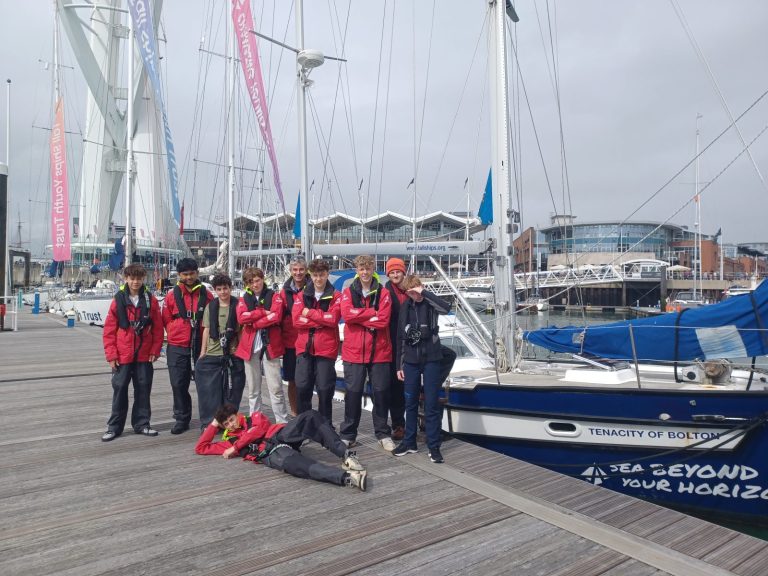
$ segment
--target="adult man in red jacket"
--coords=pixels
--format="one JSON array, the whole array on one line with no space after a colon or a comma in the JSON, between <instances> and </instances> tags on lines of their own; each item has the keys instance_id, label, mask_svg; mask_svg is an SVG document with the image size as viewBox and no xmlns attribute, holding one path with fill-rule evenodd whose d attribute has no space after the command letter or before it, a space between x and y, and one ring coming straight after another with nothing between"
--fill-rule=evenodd
<instances>
[{"instance_id":1,"label":"adult man in red jacket","mask_svg":"<svg viewBox=\"0 0 768 576\"><path fill-rule=\"evenodd\" d=\"M183 258L177 264L179 280L176 286L166 295L162 315L163 324L167 335L167 347L166 356L170 381L173 394L173 412L175 423L171 430L171 434L180 434L189 429L192 411L192 401L189 392L190 383L194 376L194 363L200 354L202 339L202 318L205 307L213 298L198 279L198 263L192 258Z\"/></svg>"},{"instance_id":2,"label":"adult man in red jacket","mask_svg":"<svg viewBox=\"0 0 768 576\"><path fill-rule=\"evenodd\" d=\"M297 330L296 349L297 353L296 374L299 414L311 409L313 389L317 389L318 401L318 411L330 424L332 420L332 403L336 381L335 364L338 353L340 340L338 330L340 315L340 294L328 280L330 267L327 262L319 259L312 261L309 267L311 281L302 292L295 295L292 311L293 323Z\"/></svg>"},{"instance_id":3,"label":"adult man in red jacket","mask_svg":"<svg viewBox=\"0 0 768 576\"><path fill-rule=\"evenodd\" d=\"M396 447L391 438L391 429L387 422L390 399L390 364L392 360L392 347L389 332L391 308L391 294L380 283L375 272L375 259L367 254L355 257L356 276L352 283L343 291L341 301L341 315L344 321L344 339L342 351L346 389L345 400L345 418L340 428L340 435L347 445L352 445L356 439L361 415L363 391L366 380L371 379L373 406L372 415L375 436L386 451L391 452Z\"/></svg>"},{"instance_id":4,"label":"adult man in red jacket","mask_svg":"<svg viewBox=\"0 0 768 576\"><path fill-rule=\"evenodd\" d=\"M306 261L301 257L296 257L290 263L289 268L291 277L284 283L281 294L284 305L282 321L282 338L285 349L282 363L284 379L288 382L288 399L291 411L294 416L298 413L298 404L295 378L296 358L296 340L298 333L293 324L292 311L295 296L303 290L309 280Z\"/></svg>"},{"instance_id":5,"label":"adult man in red jacket","mask_svg":"<svg viewBox=\"0 0 768 576\"><path fill-rule=\"evenodd\" d=\"M159 304L143 283L147 273L141 265L133 264L125 267L123 274L126 280L111 303L103 331L103 342L106 359L112 368L112 386L113 390L112 409L102 441L111 441L122 434L127 417L128 407L128 385L133 381L134 401L131 417L131 424L135 432L147 436L157 436L158 432L150 427L151 408L150 397L153 378L153 364L159 356L163 341L163 328Z\"/></svg>"},{"instance_id":6,"label":"adult man in red jacket","mask_svg":"<svg viewBox=\"0 0 768 576\"><path fill-rule=\"evenodd\" d=\"M243 280L246 287L243 295L237 302L237 320L242 327L238 347L235 355L244 361L248 387L249 413L261 412L261 386L263 370L270 397L273 414L278 423L286 423L288 417L280 370L280 360L284 353L281 324L284 305L280 292L275 292L264 285L264 272L258 268L248 268L243 273Z\"/></svg>"},{"instance_id":7,"label":"adult man in red jacket","mask_svg":"<svg viewBox=\"0 0 768 576\"><path fill-rule=\"evenodd\" d=\"M317 411L311 410L304 412L287 424L272 424L262 412L254 412L249 421L230 404L225 404L218 409L214 419L201 435L195 447L195 453L202 455L220 455L228 459L239 455L247 459L301 478L308 478L341 486L356 487L365 492L367 473L358 460L354 452L350 452L330 425ZM342 459L342 470L314 460L300 453L300 446L307 439L315 441L337 456ZM219 442L212 441L220 428L224 428L223 440Z\"/></svg>"}]
</instances>

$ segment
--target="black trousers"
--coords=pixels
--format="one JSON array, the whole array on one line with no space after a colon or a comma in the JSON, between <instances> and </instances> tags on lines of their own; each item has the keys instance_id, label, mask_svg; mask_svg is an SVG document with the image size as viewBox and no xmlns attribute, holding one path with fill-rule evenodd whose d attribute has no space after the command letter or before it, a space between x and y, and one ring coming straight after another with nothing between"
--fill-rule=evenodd
<instances>
[{"instance_id":1,"label":"black trousers","mask_svg":"<svg viewBox=\"0 0 768 576\"><path fill-rule=\"evenodd\" d=\"M339 486L344 485L345 471L340 468L333 467L316 461L287 446L282 446L274 451L261 462L270 467L300 478L307 478L318 481L331 483Z\"/></svg>"},{"instance_id":2,"label":"black trousers","mask_svg":"<svg viewBox=\"0 0 768 576\"><path fill-rule=\"evenodd\" d=\"M230 355L231 364L227 370L225 356L212 356L206 355L196 363L195 378L201 427L203 430L212 421L217 409L224 403L231 403L238 411L246 381L244 364L243 360Z\"/></svg>"},{"instance_id":3,"label":"black trousers","mask_svg":"<svg viewBox=\"0 0 768 576\"><path fill-rule=\"evenodd\" d=\"M123 432L127 417L128 409L128 392L129 384L133 381L134 399L131 415L131 424L135 432L140 432L144 427L149 426L151 414L150 397L154 370L151 362L136 362L121 365L114 371L111 384L113 389L112 410L107 424L108 430L118 435Z\"/></svg>"},{"instance_id":4,"label":"black trousers","mask_svg":"<svg viewBox=\"0 0 768 576\"><path fill-rule=\"evenodd\" d=\"M318 443L340 458L344 458L346 454L346 447L327 420L318 412L314 410L308 410L300 414L277 433L270 441L276 444L288 444L274 450L262 462L268 466L300 478L307 478L318 481L331 483L337 485L343 485L345 473L342 469L324 464L306 456L297 450L305 439L310 439Z\"/></svg>"},{"instance_id":5,"label":"black trousers","mask_svg":"<svg viewBox=\"0 0 768 576\"><path fill-rule=\"evenodd\" d=\"M335 360L328 358L302 353L297 356L295 377L298 400L298 412L302 413L312 409L312 400L313 390L317 390L318 400L318 411L328 422L332 424L332 405L336 379Z\"/></svg>"},{"instance_id":6,"label":"black trousers","mask_svg":"<svg viewBox=\"0 0 768 576\"><path fill-rule=\"evenodd\" d=\"M344 374L346 387L345 400L345 418L340 428L340 433L343 438L351 441L356 439L361 416L364 387L366 382L369 378L371 382L373 405L372 416L374 431L377 440L391 436L391 429L387 422L390 399L390 362L363 364L344 362Z\"/></svg>"},{"instance_id":7,"label":"black trousers","mask_svg":"<svg viewBox=\"0 0 768 576\"><path fill-rule=\"evenodd\" d=\"M308 439L316 442L340 458L344 458L347 452L347 448L328 420L315 410L308 410L287 423L272 439L276 443L286 443L298 449L303 441Z\"/></svg>"},{"instance_id":8,"label":"black trousers","mask_svg":"<svg viewBox=\"0 0 768 576\"><path fill-rule=\"evenodd\" d=\"M391 423L392 427L405 427L405 405L404 382L397 378L397 371L396 364L394 361L390 363L390 391L389 410L391 418Z\"/></svg>"},{"instance_id":9,"label":"black trousers","mask_svg":"<svg viewBox=\"0 0 768 576\"><path fill-rule=\"evenodd\" d=\"M189 347L183 347L168 345L166 355L170 382L173 395L173 415L176 422L185 426L189 426L192 414L192 401L189 391L190 384L192 377L191 354Z\"/></svg>"}]
</instances>

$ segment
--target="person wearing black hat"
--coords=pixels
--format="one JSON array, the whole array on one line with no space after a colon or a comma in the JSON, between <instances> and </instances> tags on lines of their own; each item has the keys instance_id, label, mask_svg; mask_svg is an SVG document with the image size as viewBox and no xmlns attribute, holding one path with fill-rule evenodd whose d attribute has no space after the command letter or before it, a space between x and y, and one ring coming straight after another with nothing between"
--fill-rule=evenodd
<instances>
[{"instance_id":1,"label":"person wearing black hat","mask_svg":"<svg viewBox=\"0 0 768 576\"><path fill-rule=\"evenodd\" d=\"M180 434L189 429L192 411L192 401L189 392L190 383L194 376L194 361L199 357L202 339L202 319L204 308L214 298L203 286L198 277L198 264L194 259L185 258L178 261L177 268L179 280L174 288L166 295L162 315L167 337L167 351L166 356L170 381L173 394L173 412L175 423L171 430L171 434Z\"/></svg>"}]
</instances>

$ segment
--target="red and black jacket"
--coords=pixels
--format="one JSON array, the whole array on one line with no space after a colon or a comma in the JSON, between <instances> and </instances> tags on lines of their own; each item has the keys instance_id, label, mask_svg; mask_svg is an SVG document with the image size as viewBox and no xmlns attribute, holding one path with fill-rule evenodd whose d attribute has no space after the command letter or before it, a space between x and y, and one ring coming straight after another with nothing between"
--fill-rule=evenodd
<instances>
[{"instance_id":1,"label":"red and black jacket","mask_svg":"<svg viewBox=\"0 0 768 576\"><path fill-rule=\"evenodd\" d=\"M298 335L297 329L294 325L292 315L292 310L296 295L301 293L302 289L297 288L292 278L289 278L284 284L281 292L284 308L281 329L282 327L282 340L285 348L296 348L296 339ZM312 283L308 275L305 281L305 287Z\"/></svg>"},{"instance_id":2,"label":"red and black jacket","mask_svg":"<svg viewBox=\"0 0 768 576\"><path fill-rule=\"evenodd\" d=\"M200 282L190 290L184 284L179 283L166 296L162 313L162 322L165 327L169 346L190 347L193 330L197 331L196 335L198 344L195 357L199 354L202 332L202 314L206 305L213 299L213 295L208 292Z\"/></svg>"},{"instance_id":3,"label":"red and black jacket","mask_svg":"<svg viewBox=\"0 0 768 576\"><path fill-rule=\"evenodd\" d=\"M392 362L392 344L390 338L390 320L392 305L390 292L381 285L375 276L371 283L370 293L363 297L361 281L357 277L343 292L341 300L341 316L344 320L344 341L342 347L342 359L346 362L362 364Z\"/></svg>"},{"instance_id":4,"label":"red and black jacket","mask_svg":"<svg viewBox=\"0 0 768 576\"><path fill-rule=\"evenodd\" d=\"M238 413L239 429L233 432L225 431L220 442L212 441L221 428L210 423L202 433L195 446L195 453L201 455L222 455L227 449L234 447L238 455L251 444L257 444L259 453L265 449L267 440L272 437L283 428L286 424L272 424L268 418L262 412L254 412L250 418L250 423L244 415ZM249 451L243 458L257 462L257 453Z\"/></svg>"},{"instance_id":5,"label":"red and black jacket","mask_svg":"<svg viewBox=\"0 0 768 576\"><path fill-rule=\"evenodd\" d=\"M341 294L333 288L331 283L327 282L319 301L315 297L315 287L310 281L303 291L295 294L292 312L293 324L297 329L298 333L295 345L297 355L305 353L310 355L333 359L337 358L340 341L338 329L340 318L340 302ZM309 310L307 315L303 317L302 312L305 308Z\"/></svg>"},{"instance_id":6,"label":"red and black jacket","mask_svg":"<svg viewBox=\"0 0 768 576\"><path fill-rule=\"evenodd\" d=\"M281 292L275 292L265 287L258 299L250 290L246 289L244 295L239 299L237 307L237 321L243 327L238 347L235 355L244 360L250 360L253 354L254 341L257 333L261 332L262 343L265 344L267 357L271 359L282 357L285 349L283 342L281 324L284 307Z\"/></svg>"},{"instance_id":7,"label":"red and black jacket","mask_svg":"<svg viewBox=\"0 0 768 576\"><path fill-rule=\"evenodd\" d=\"M116 360L120 365L135 362L148 362L150 356L159 357L163 342L163 326L159 303L143 285L140 292L139 306L135 306L130 299L127 286L123 285L113 299L103 328L103 341L106 358L108 362Z\"/></svg>"}]
</instances>

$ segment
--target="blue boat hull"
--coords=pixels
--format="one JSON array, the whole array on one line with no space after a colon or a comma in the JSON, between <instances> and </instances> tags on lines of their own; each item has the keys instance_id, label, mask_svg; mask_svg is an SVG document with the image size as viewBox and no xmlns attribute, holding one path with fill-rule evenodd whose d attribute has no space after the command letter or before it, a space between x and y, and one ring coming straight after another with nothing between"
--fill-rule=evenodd
<instances>
[{"instance_id":1,"label":"blue boat hull","mask_svg":"<svg viewBox=\"0 0 768 576\"><path fill-rule=\"evenodd\" d=\"M454 435L489 449L620 492L667 506L731 521L768 526L768 442L768 392L717 391L608 390L591 388L557 387L540 388L511 386L479 385L473 389L449 388L444 428Z\"/></svg>"}]
</instances>

